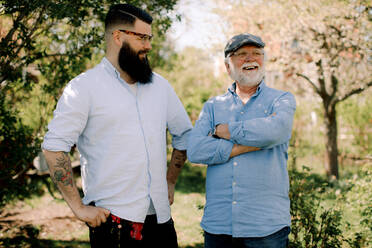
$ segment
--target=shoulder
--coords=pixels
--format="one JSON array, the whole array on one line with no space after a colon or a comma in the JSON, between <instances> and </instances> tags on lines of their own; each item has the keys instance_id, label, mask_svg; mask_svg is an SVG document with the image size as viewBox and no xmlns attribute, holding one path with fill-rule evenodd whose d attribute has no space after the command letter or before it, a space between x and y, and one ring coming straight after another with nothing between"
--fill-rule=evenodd
<instances>
[{"instance_id":1,"label":"shoulder","mask_svg":"<svg viewBox=\"0 0 372 248\"><path fill-rule=\"evenodd\" d=\"M266 97L269 96L270 96L275 99L284 97L291 98L295 99L294 95L291 92L277 89L269 87L270 86L265 85L264 93Z\"/></svg>"},{"instance_id":2,"label":"shoulder","mask_svg":"<svg viewBox=\"0 0 372 248\"><path fill-rule=\"evenodd\" d=\"M66 89L85 90L89 90L87 89L92 88L95 83L103 80L99 80L106 75L105 74L102 70L104 68L100 68L100 63L93 68L89 69L86 71L80 74L74 78L66 85Z\"/></svg>"},{"instance_id":3,"label":"shoulder","mask_svg":"<svg viewBox=\"0 0 372 248\"><path fill-rule=\"evenodd\" d=\"M224 103L232 97L231 93L228 91L223 94L209 98L205 103L205 105L212 105L220 103Z\"/></svg>"},{"instance_id":4,"label":"shoulder","mask_svg":"<svg viewBox=\"0 0 372 248\"><path fill-rule=\"evenodd\" d=\"M287 106L292 108L296 108L296 101L295 97L291 92L282 90L276 89L266 86L265 85L264 95L263 93L264 98L269 99L271 99L272 104L274 104L274 106L279 106L279 104L283 104L283 103Z\"/></svg>"},{"instance_id":5,"label":"shoulder","mask_svg":"<svg viewBox=\"0 0 372 248\"><path fill-rule=\"evenodd\" d=\"M152 83L157 87L161 87L173 89L174 88L170 85L169 81L159 74L155 72L153 72L153 74Z\"/></svg>"}]
</instances>

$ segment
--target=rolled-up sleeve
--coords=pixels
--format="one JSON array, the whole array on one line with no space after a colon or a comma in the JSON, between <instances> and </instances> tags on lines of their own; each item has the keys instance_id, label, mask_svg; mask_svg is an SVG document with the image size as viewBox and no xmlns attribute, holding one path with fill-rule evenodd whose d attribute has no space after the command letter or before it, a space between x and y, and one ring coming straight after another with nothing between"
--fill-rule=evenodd
<instances>
[{"instance_id":1,"label":"rolled-up sleeve","mask_svg":"<svg viewBox=\"0 0 372 248\"><path fill-rule=\"evenodd\" d=\"M290 139L294 114L296 107L295 97L290 92L286 92L273 101L271 115L263 118L256 118L247 120L228 123L231 136L231 140L235 143L248 146L252 146L267 149L286 142Z\"/></svg>"},{"instance_id":2,"label":"rolled-up sleeve","mask_svg":"<svg viewBox=\"0 0 372 248\"><path fill-rule=\"evenodd\" d=\"M48 131L45 136L42 145L43 149L51 151L62 151L69 152L72 146L77 143L79 135L81 134L85 127L88 118L89 110L89 99L88 94L76 78L66 86L66 87L57 104L57 106L52 119L48 126Z\"/></svg>"},{"instance_id":3,"label":"rolled-up sleeve","mask_svg":"<svg viewBox=\"0 0 372 248\"><path fill-rule=\"evenodd\" d=\"M192 125L190 120L180 100L171 86L169 85L168 89L167 120L167 126L168 130L172 137L172 147L178 150L187 150L187 142L189 133L192 129Z\"/></svg>"},{"instance_id":4,"label":"rolled-up sleeve","mask_svg":"<svg viewBox=\"0 0 372 248\"><path fill-rule=\"evenodd\" d=\"M187 156L190 161L194 163L200 163L212 165L213 164L219 164L227 162L229 159L233 145L233 142L223 139L219 139L209 136L213 129L213 117L212 111L213 107L211 102L207 102L204 106L198 120L196 121L195 126L190 133L189 138L187 152Z\"/></svg>"}]
</instances>

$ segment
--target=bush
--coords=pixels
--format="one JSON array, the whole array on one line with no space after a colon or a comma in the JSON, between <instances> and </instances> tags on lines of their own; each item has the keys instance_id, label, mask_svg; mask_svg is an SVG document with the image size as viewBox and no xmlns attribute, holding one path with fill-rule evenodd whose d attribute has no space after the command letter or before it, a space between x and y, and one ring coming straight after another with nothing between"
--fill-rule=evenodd
<instances>
[{"instance_id":1,"label":"bush","mask_svg":"<svg viewBox=\"0 0 372 248\"><path fill-rule=\"evenodd\" d=\"M340 201L344 202L345 204L344 208L345 218L348 217L346 221L346 229L352 231L345 235L345 241L352 247L358 248L363 247L370 247L369 244L372 244L372 165L364 165L358 174L354 174L352 178L345 183L352 185L351 189L341 197ZM360 218L356 218L357 215Z\"/></svg>"},{"instance_id":2,"label":"bush","mask_svg":"<svg viewBox=\"0 0 372 248\"><path fill-rule=\"evenodd\" d=\"M25 173L32 165L34 159L40 149L40 139L33 137L32 130L28 127L23 125L21 120L15 116L15 113L11 112L9 105L6 102L4 96L3 98L0 93L0 158L0 207L4 206L9 201L17 197L30 195L33 191L35 184L31 182L30 178L26 177Z\"/></svg>"},{"instance_id":3,"label":"bush","mask_svg":"<svg viewBox=\"0 0 372 248\"><path fill-rule=\"evenodd\" d=\"M312 248L325 247L334 248L341 247L342 242L341 219L341 211L337 210L325 209L321 204L322 199L321 195L330 185L326 179L314 174L309 174L309 168L303 166L303 171L298 171L295 169L289 171L290 177L290 190L291 208L290 210L292 218L290 241L290 247L301 247Z\"/></svg>"}]
</instances>

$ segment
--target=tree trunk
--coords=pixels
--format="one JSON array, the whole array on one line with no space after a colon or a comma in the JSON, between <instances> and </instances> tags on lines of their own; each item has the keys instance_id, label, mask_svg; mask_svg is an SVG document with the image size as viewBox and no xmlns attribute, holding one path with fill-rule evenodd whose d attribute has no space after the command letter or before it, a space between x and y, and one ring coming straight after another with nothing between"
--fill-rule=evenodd
<instances>
[{"instance_id":1,"label":"tree trunk","mask_svg":"<svg viewBox=\"0 0 372 248\"><path fill-rule=\"evenodd\" d=\"M326 162L325 166L326 172L329 177L334 177L338 178L338 153L337 136L338 130L337 130L336 107L336 103L331 105L327 107L329 108L325 108L325 114L326 138Z\"/></svg>"}]
</instances>

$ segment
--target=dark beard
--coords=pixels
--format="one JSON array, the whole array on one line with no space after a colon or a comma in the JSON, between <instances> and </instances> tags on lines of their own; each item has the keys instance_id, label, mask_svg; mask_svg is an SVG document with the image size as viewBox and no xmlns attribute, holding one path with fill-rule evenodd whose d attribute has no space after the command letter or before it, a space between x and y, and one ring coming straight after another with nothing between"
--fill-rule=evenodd
<instances>
[{"instance_id":1,"label":"dark beard","mask_svg":"<svg viewBox=\"0 0 372 248\"><path fill-rule=\"evenodd\" d=\"M128 74L134 81L139 82L143 84L152 83L152 70L149 64L148 60L146 55L143 59L139 59L139 55L144 52L143 50L136 53L130 46L127 42L123 42L123 44L119 52L118 60L120 68Z\"/></svg>"}]
</instances>

